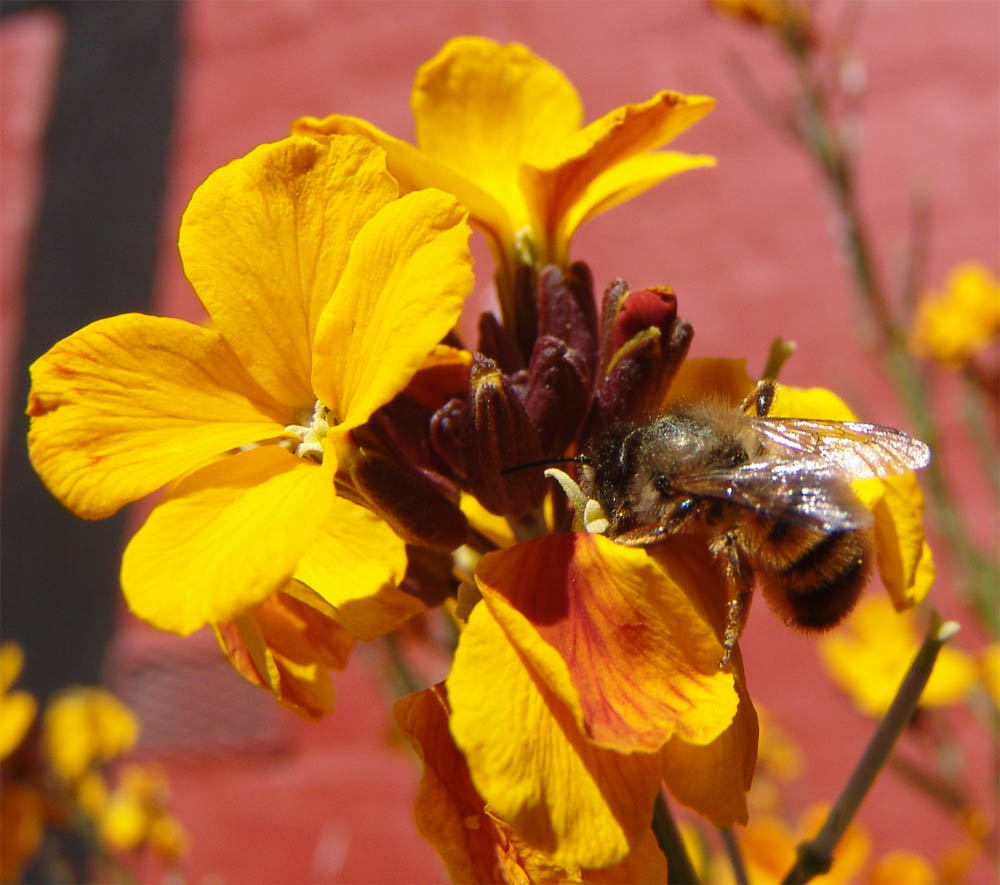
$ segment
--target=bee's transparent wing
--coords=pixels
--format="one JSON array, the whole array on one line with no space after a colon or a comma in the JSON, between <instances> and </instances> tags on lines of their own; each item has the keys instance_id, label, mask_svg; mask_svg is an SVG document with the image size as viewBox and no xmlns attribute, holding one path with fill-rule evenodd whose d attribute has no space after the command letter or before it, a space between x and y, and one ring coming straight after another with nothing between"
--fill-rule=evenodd
<instances>
[{"instance_id":1,"label":"bee's transparent wing","mask_svg":"<svg viewBox=\"0 0 1000 885\"><path fill-rule=\"evenodd\" d=\"M930 462L930 450L926 444L895 428L874 424L803 419L763 418L748 419L753 428L776 450L774 454L778 457L817 459L838 470L843 477L854 479L876 478L922 468Z\"/></svg>"},{"instance_id":2,"label":"bee's transparent wing","mask_svg":"<svg viewBox=\"0 0 1000 885\"><path fill-rule=\"evenodd\" d=\"M770 517L827 531L859 530L872 524L872 515L856 497L840 470L821 459L813 457L800 460L753 460L735 467L685 477L675 485L675 490L695 496L719 499L756 510Z\"/></svg>"}]
</instances>

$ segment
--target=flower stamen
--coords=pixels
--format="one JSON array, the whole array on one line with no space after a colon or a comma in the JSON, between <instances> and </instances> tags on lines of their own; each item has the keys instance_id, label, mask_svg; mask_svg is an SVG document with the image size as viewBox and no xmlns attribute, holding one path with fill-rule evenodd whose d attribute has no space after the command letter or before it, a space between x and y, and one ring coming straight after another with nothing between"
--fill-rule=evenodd
<instances>
[{"instance_id":1,"label":"flower stamen","mask_svg":"<svg viewBox=\"0 0 1000 885\"><path fill-rule=\"evenodd\" d=\"M317 400L312 411L308 424L292 424L285 427L285 431L299 437L300 441L293 452L299 457L321 463L323 459L323 449L322 442L330 430L330 410L324 404Z\"/></svg>"}]
</instances>

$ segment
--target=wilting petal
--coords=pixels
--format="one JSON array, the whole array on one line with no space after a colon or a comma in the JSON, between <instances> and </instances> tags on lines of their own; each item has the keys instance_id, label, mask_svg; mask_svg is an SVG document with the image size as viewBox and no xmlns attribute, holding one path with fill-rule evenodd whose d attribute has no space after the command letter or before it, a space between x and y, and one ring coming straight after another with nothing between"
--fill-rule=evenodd
<instances>
[{"instance_id":1,"label":"wilting petal","mask_svg":"<svg viewBox=\"0 0 1000 885\"><path fill-rule=\"evenodd\" d=\"M540 671L553 649L561 656L580 704L588 737L598 745L623 752L656 751L674 734L695 745L710 743L729 726L738 707L732 674L718 669L723 650L710 624L682 590L641 550L619 546L601 536L578 533L551 536L486 555L480 562L476 576L485 601L519 651ZM563 702L572 707L573 699L561 693Z\"/></svg>"},{"instance_id":2,"label":"wilting petal","mask_svg":"<svg viewBox=\"0 0 1000 885\"><path fill-rule=\"evenodd\" d=\"M448 42L436 56L421 66L416 75L412 99L418 146L429 155L462 173L507 208L515 232L529 221L517 174L523 157L542 165L555 158L582 122L582 109L576 91L562 73L518 43L503 45L482 37L459 37Z\"/></svg>"},{"instance_id":3,"label":"wilting petal","mask_svg":"<svg viewBox=\"0 0 1000 885\"><path fill-rule=\"evenodd\" d=\"M319 399L332 410L342 432L364 423L373 412L406 387L426 358L457 321L464 299L473 285L465 210L443 192L427 190L411 193L385 206L356 236L345 271L320 320L315 343L313 387Z\"/></svg>"},{"instance_id":4,"label":"wilting petal","mask_svg":"<svg viewBox=\"0 0 1000 885\"><path fill-rule=\"evenodd\" d=\"M475 606L460 640L446 688L452 713L451 732L467 761L474 785L489 806L529 845L552 856L555 864L599 868L620 862L644 837L651 824L653 801L660 784L658 755L641 753L622 754L599 748L585 738L579 726L579 713L569 709L549 687L558 677L559 662L553 650L543 670L521 655L486 605ZM568 678L564 672L560 687L566 691Z\"/></svg>"},{"instance_id":5,"label":"wilting petal","mask_svg":"<svg viewBox=\"0 0 1000 885\"><path fill-rule=\"evenodd\" d=\"M124 551L121 576L124 593L132 611L160 628L187 635L207 623L226 621L260 602L284 586L321 527L328 524L334 500L330 468L301 460L278 446L261 447L212 464L185 478L167 493Z\"/></svg>"},{"instance_id":6,"label":"wilting petal","mask_svg":"<svg viewBox=\"0 0 1000 885\"><path fill-rule=\"evenodd\" d=\"M665 90L643 103L626 105L609 112L590 124L570 141L563 144L561 153L537 160L527 151L524 155L529 161L522 172L522 180L528 199L532 221L538 229L551 233L598 176L630 158L653 150L667 143L710 111L715 100L704 96L688 96Z\"/></svg>"},{"instance_id":7,"label":"wilting petal","mask_svg":"<svg viewBox=\"0 0 1000 885\"><path fill-rule=\"evenodd\" d=\"M874 510L878 568L884 584L898 611L913 606L925 597L935 577L935 569L930 548L924 539L923 522L923 496L914 475L909 473L882 479L884 494Z\"/></svg>"},{"instance_id":8,"label":"wilting petal","mask_svg":"<svg viewBox=\"0 0 1000 885\"><path fill-rule=\"evenodd\" d=\"M234 447L279 435L292 417L254 382L220 334L177 319L127 314L97 321L57 343L31 366L32 383L27 412L32 418L28 441L32 464L52 493L77 514L87 518L104 517L206 461Z\"/></svg>"},{"instance_id":9,"label":"wilting petal","mask_svg":"<svg viewBox=\"0 0 1000 885\"><path fill-rule=\"evenodd\" d=\"M335 114L324 118L302 117L293 124L291 133L318 136L336 134L354 134L366 137L385 151L387 169L399 183L401 193L432 187L450 193L469 210L471 220L482 227L500 243L510 240L514 234L507 211L499 201L468 178L414 146L387 134L361 118Z\"/></svg>"},{"instance_id":10,"label":"wilting petal","mask_svg":"<svg viewBox=\"0 0 1000 885\"><path fill-rule=\"evenodd\" d=\"M454 882L517 882L517 878L504 874L509 867L515 873L521 864L507 832L489 812L473 786L465 760L455 745L448 730L448 712L443 689L439 686L399 699L393 709L394 721L411 744L423 763L423 771L415 802L415 816L421 832L439 851Z\"/></svg>"},{"instance_id":11,"label":"wilting petal","mask_svg":"<svg viewBox=\"0 0 1000 885\"><path fill-rule=\"evenodd\" d=\"M305 715L319 717L334 710L334 691L329 669L344 669L355 639L339 624L316 609L285 593L276 593L250 611L229 622L216 626L216 636L234 667L251 682L269 688L280 702Z\"/></svg>"},{"instance_id":12,"label":"wilting petal","mask_svg":"<svg viewBox=\"0 0 1000 885\"><path fill-rule=\"evenodd\" d=\"M404 543L383 520L370 511L341 497L330 503L327 519L313 537L294 573L295 579L309 587L323 600L334 608L336 620L355 637L369 640L392 631L425 607L419 600L397 588L405 574L407 561Z\"/></svg>"},{"instance_id":13,"label":"wilting petal","mask_svg":"<svg viewBox=\"0 0 1000 885\"><path fill-rule=\"evenodd\" d=\"M408 739L423 763L423 772L416 800L416 817L422 833L437 849L448 867L452 880L459 882L545 883L584 882L620 883L660 883L666 880L665 860L650 829L633 852L622 863L600 870L557 866L549 856L519 839L485 803L473 786L466 763L448 731L448 709L442 686L434 687L402 699L393 707L396 724Z\"/></svg>"},{"instance_id":14,"label":"wilting petal","mask_svg":"<svg viewBox=\"0 0 1000 885\"><path fill-rule=\"evenodd\" d=\"M213 173L195 192L182 220L179 244L185 272L214 323L258 382L282 403L310 409L315 398L310 389L311 345L320 313L337 286L356 232L384 205L397 196L397 184L386 171L383 153L364 138L348 137L321 139L294 137L258 148Z\"/></svg>"}]
</instances>

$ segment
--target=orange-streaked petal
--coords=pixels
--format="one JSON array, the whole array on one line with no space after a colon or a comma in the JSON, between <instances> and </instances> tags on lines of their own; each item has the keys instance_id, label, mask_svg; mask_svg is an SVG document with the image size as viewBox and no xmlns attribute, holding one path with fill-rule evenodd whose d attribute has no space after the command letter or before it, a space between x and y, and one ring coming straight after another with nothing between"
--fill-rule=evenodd
<instances>
[{"instance_id":1,"label":"orange-streaked petal","mask_svg":"<svg viewBox=\"0 0 1000 885\"><path fill-rule=\"evenodd\" d=\"M315 398L310 389L311 345L320 313L337 286L356 232L382 207L397 196L398 186L386 170L383 152L362 137L322 138L292 137L258 148L213 173L195 192L182 220L179 241L185 272L214 323L261 385L281 402L300 408L311 407Z\"/></svg>"},{"instance_id":2,"label":"orange-streaked petal","mask_svg":"<svg viewBox=\"0 0 1000 885\"><path fill-rule=\"evenodd\" d=\"M334 500L331 468L304 461L275 445L254 449L212 464L185 478L166 494L131 541L123 554L121 581L131 611L160 628L186 635L208 623L227 621L284 587L321 526L327 525Z\"/></svg>"},{"instance_id":3,"label":"orange-streaked petal","mask_svg":"<svg viewBox=\"0 0 1000 885\"><path fill-rule=\"evenodd\" d=\"M497 199L468 178L409 143L387 134L361 118L335 114L324 118L302 117L293 124L291 133L318 136L337 134L354 134L366 137L385 151L388 171L399 183L401 193L432 187L453 195L470 213L470 220L495 239L497 247L513 238L514 230L506 209Z\"/></svg>"},{"instance_id":4,"label":"orange-streaked petal","mask_svg":"<svg viewBox=\"0 0 1000 885\"><path fill-rule=\"evenodd\" d=\"M404 579L407 563L405 544L383 520L370 511L343 498L338 498L330 504L327 519L316 533L294 572L295 579L308 587L335 610L334 617L352 636L369 641L394 630L425 608L423 602L396 586Z\"/></svg>"},{"instance_id":5,"label":"orange-streaked petal","mask_svg":"<svg viewBox=\"0 0 1000 885\"><path fill-rule=\"evenodd\" d=\"M674 734L696 745L710 743L730 725L738 705L732 674L718 669L723 650L710 624L678 586L641 550L617 545L602 536L579 533L550 536L485 555L475 572L484 600L518 649L540 671L553 648L561 656L579 701L588 737L601 746L625 752L658 750ZM573 698L563 695L563 701L572 708ZM523 630L524 618L531 626Z\"/></svg>"},{"instance_id":6,"label":"orange-streaked petal","mask_svg":"<svg viewBox=\"0 0 1000 885\"><path fill-rule=\"evenodd\" d=\"M513 232L528 224L529 218L518 178L523 158L542 165L556 158L582 122L582 108L574 87L561 72L520 44L501 45L484 37L459 37L448 42L436 55L417 70L411 102L416 124L417 145L427 154L458 171L500 202L510 215Z\"/></svg>"},{"instance_id":7,"label":"orange-streaked petal","mask_svg":"<svg viewBox=\"0 0 1000 885\"><path fill-rule=\"evenodd\" d=\"M315 718L331 712L334 706L334 690L329 669L341 670L345 667L355 639L335 621L291 595L276 593L250 611L224 624L216 625L216 634L223 649L236 669L251 682L270 688L279 701L300 713Z\"/></svg>"},{"instance_id":8,"label":"orange-streaked petal","mask_svg":"<svg viewBox=\"0 0 1000 885\"><path fill-rule=\"evenodd\" d=\"M646 101L616 108L588 125L571 140L565 141L560 152L538 159L524 151L529 161L522 171L522 181L534 226L551 234L558 229L559 222L582 197L587 188L601 175L631 157L652 151L668 142L699 120L713 108L714 100L705 96L688 96L669 91L662 91Z\"/></svg>"},{"instance_id":9,"label":"orange-streaked petal","mask_svg":"<svg viewBox=\"0 0 1000 885\"><path fill-rule=\"evenodd\" d=\"M643 753L622 754L599 748L583 737L577 717L548 686L558 678L551 671L539 670L513 646L507 634L485 605L475 606L460 639L446 687L452 713L451 733L466 759L477 791L514 832L534 848L549 854L558 865L602 868L619 862L646 836L652 817L653 801L660 784L658 755Z\"/></svg>"},{"instance_id":10,"label":"orange-streaked petal","mask_svg":"<svg viewBox=\"0 0 1000 885\"><path fill-rule=\"evenodd\" d=\"M28 441L33 466L55 496L78 515L88 518L102 518L231 448L280 435L293 416L272 399L251 378L219 333L176 319L127 314L97 321L57 343L31 366L32 385L27 411L32 418Z\"/></svg>"},{"instance_id":11,"label":"orange-streaked petal","mask_svg":"<svg viewBox=\"0 0 1000 885\"><path fill-rule=\"evenodd\" d=\"M916 605L926 596L935 577L935 569L931 551L924 538L923 521L923 496L913 473L882 478L884 494L874 509L878 569L884 584L898 611Z\"/></svg>"},{"instance_id":12,"label":"orange-streaked petal","mask_svg":"<svg viewBox=\"0 0 1000 885\"><path fill-rule=\"evenodd\" d=\"M387 205L358 233L340 283L321 316L315 343L313 388L321 401L331 409L343 432L364 423L374 411L406 387L428 356L457 321L463 302L473 285L465 210L441 191L426 190L411 193Z\"/></svg>"}]
</instances>

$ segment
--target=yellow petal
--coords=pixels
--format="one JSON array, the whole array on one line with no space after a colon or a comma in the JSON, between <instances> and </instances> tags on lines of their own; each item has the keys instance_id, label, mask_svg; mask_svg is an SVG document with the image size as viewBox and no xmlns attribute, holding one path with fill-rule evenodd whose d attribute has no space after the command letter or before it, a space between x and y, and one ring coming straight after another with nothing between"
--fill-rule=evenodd
<instances>
[{"instance_id":1,"label":"yellow petal","mask_svg":"<svg viewBox=\"0 0 1000 885\"><path fill-rule=\"evenodd\" d=\"M401 193L432 187L453 195L470 213L470 220L481 227L485 233L493 238L495 248L513 239L514 230L506 209L495 197L486 192L470 179L411 144L388 134L362 119L345 115L334 114L323 118L301 117L292 125L292 133L316 136L339 134L353 134L366 137L385 151L387 171L398 181Z\"/></svg>"},{"instance_id":2,"label":"yellow petal","mask_svg":"<svg viewBox=\"0 0 1000 885\"><path fill-rule=\"evenodd\" d=\"M433 189L411 193L385 206L357 235L344 273L320 320L316 338L312 386L320 400L333 411L342 432L365 422L374 410L403 390L441 339L452 329L473 283L465 211L450 197Z\"/></svg>"},{"instance_id":3,"label":"yellow petal","mask_svg":"<svg viewBox=\"0 0 1000 885\"><path fill-rule=\"evenodd\" d=\"M731 660L741 674L736 683L739 694L739 707L731 725L711 743L701 746L688 743L676 736L662 749L663 780L673 796L722 828L746 823L748 818L746 794L750 787L756 765L758 741L757 717L742 676L742 661L737 648Z\"/></svg>"},{"instance_id":4,"label":"yellow petal","mask_svg":"<svg viewBox=\"0 0 1000 885\"><path fill-rule=\"evenodd\" d=\"M754 383L747 373L746 361L741 359L690 358L682 363L668 391L667 404L688 400L695 401L712 398L736 405L753 389Z\"/></svg>"},{"instance_id":5,"label":"yellow petal","mask_svg":"<svg viewBox=\"0 0 1000 885\"><path fill-rule=\"evenodd\" d=\"M557 241L568 243L575 231L586 221L642 193L667 178L688 170L716 166L716 158L706 155L694 155L676 152L656 152L631 157L616 164L597 176L583 189L575 202L567 208L562 218L558 220L558 227L554 236Z\"/></svg>"},{"instance_id":6,"label":"yellow petal","mask_svg":"<svg viewBox=\"0 0 1000 885\"><path fill-rule=\"evenodd\" d=\"M215 325L239 355L244 365L263 387L281 402L300 408L311 407L314 399L310 387L311 345L320 313L337 285L356 233L379 209L397 195L397 184L386 171L383 153L365 139L347 136L319 140L298 136L262 146L213 173L195 192L182 220L179 244L185 272Z\"/></svg>"},{"instance_id":7,"label":"yellow petal","mask_svg":"<svg viewBox=\"0 0 1000 885\"><path fill-rule=\"evenodd\" d=\"M578 533L551 536L488 554L480 562L475 575L485 601L517 649L542 673L554 649L557 663L572 683L571 693L561 692L555 683L550 686L571 709L579 703L588 737L596 744L623 752L658 750L674 734L693 744L709 744L730 725L738 704L731 673L719 670L722 649L711 626L680 588L641 550L617 545L602 536Z\"/></svg>"},{"instance_id":8,"label":"yellow petal","mask_svg":"<svg viewBox=\"0 0 1000 885\"><path fill-rule=\"evenodd\" d=\"M476 790L520 838L561 865L601 868L621 861L647 834L660 779L658 756L645 753L621 754L596 747L581 734L576 717L549 688L554 675L541 672L518 653L486 605L475 606L461 637L446 687L452 713L451 733L465 756Z\"/></svg>"},{"instance_id":9,"label":"yellow petal","mask_svg":"<svg viewBox=\"0 0 1000 885\"><path fill-rule=\"evenodd\" d=\"M884 493L874 510L878 568L884 584L898 610L915 605L926 596L935 577L935 570L931 551L924 538L923 521L923 497L914 475L910 473L881 479Z\"/></svg>"},{"instance_id":10,"label":"yellow petal","mask_svg":"<svg viewBox=\"0 0 1000 885\"><path fill-rule=\"evenodd\" d=\"M165 495L127 547L123 556L121 578L126 598L134 613L160 628L187 635L207 623L226 621L284 587L319 528L327 522L334 498L331 471L324 465L309 463L276 446L258 448L217 462L185 478Z\"/></svg>"},{"instance_id":11,"label":"yellow petal","mask_svg":"<svg viewBox=\"0 0 1000 885\"><path fill-rule=\"evenodd\" d=\"M582 124L582 109L575 89L562 73L518 43L503 45L482 37L459 37L448 42L437 55L419 68L415 79L412 101L418 145L428 155L461 173L505 207L510 218L510 229L515 232L530 222L519 180L519 169L524 158L543 165L557 153Z\"/></svg>"},{"instance_id":12,"label":"yellow petal","mask_svg":"<svg viewBox=\"0 0 1000 885\"><path fill-rule=\"evenodd\" d=\"M392 631L426 607L421 601L399 589L398 584L404 578L407 561L404 543L384 521L370 511L339 497L331 505L327 519L313 538L295 571L294 578L308 587L333 608L333 616L351 635L364 640L371 640Z\"/></svg>"},{"instance_id":13,"label":"yellow petal","mask_svg":"<svg viewBox=\"0 0 1000 885\"><path fill-rule=\"evenodd\" d=\"M865 885L932 885L940 881L929 861L922 856L906 851L897 850L889 852L877 860L873 868L869 871L865 880Z\"/></svg>"},{"instance_id":14,"label":"yellow petal","mask_svg":"<svg viewBox=\"0 0 1000 885\"><path fill-rule=\"evenodd\" d=\"M18 643L11 641L5 641L0 646L0 694L6 693L18 678L23 669L24 661L24 653L22 648Z\"/></svg>"},{"instance_id":15,"label":"yellow petal","mask_svg":"<svg viewBox=\"0 0 1000 885\"><path fill-rule=\"evenodd\" d=\"M705 96L686 96L672 91L662 91L645 102L616 108L590 124L573 139L563 144L561 152L537 159L528 154L529 161L522 173L523 186L527 195L533 226L551 235L558 229L560 220L569 214L571 207L581 199L585 191L601 174L632 157L651 151L667 143L710 111L715 101Z\"/></svg>"},{"instance_id":16,"label":"yellow petal","mask_svg":"<svg viewBox=\"0 0 1000 885\"><path fill-rule=\"evenodd\" d=\"M104 517L229 449L279 435L295 416L272 399L249 376L230 347L217 332L175 319L128 314L97 321L56 344L31 366L32 385L27 412L32 418L28 441L32 464L52 493L77 514L89 518Z\"/></svg>"}]
</instances>

